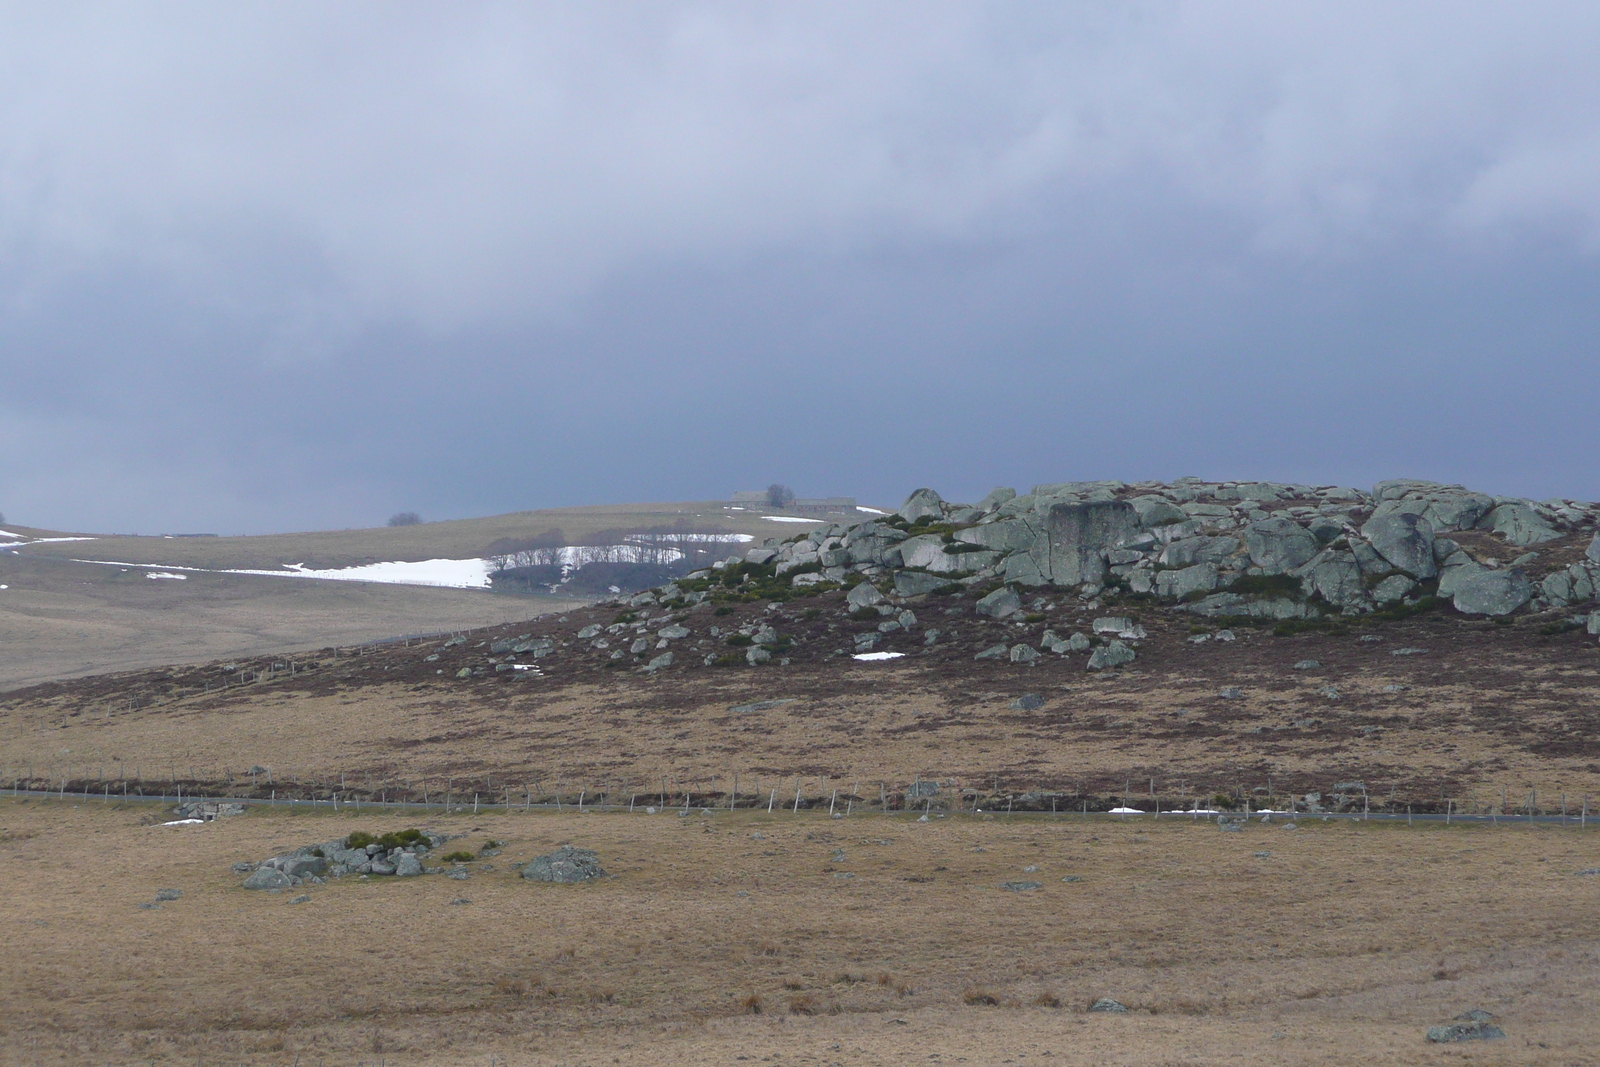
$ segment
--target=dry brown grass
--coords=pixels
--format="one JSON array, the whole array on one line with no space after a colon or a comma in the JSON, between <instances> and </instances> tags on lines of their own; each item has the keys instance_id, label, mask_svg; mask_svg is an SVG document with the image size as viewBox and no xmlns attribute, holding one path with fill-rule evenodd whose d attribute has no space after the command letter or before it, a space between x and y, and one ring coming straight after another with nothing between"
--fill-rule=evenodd
<instances>
[{"instance_id":1,"label":"dry brown grass","mask_svg":"<svg viewBox=\"0 0 1600 1067\"><path fill-rule=\"evenodd\" d=\"M388 829L400 820L262 813L197 827L144 826L135 807L5 801L0 799L0 930L8 950L0 974L0 1065L163 1063L338 1064L576 1063L677 1064L813 1057L819 1062L894 1063L966 1056L969 1062L1346 1064L1459 1062L1458 1052L1424 1045L1422 1029L1474 1006L1496 1012L1512 1040L1466 1050L1470 1064L1591 1064L1600 1030L1600 878L1573 874L1596 863L1596 838L1570 829L1313 824L1224 835L1201 823L881 818L829 822L822 816L485 815L434 819L436 827L506 840L504 856L475 865L472 880L349 880L312 890L310 905L240 889L229 863L359 828ZM589 887L535 885L515 878L513 863L566 841L596 847L613 876ZM1020 896L996 888L1022 866L1037 866L1045 888ZM1136 1009L1130 1016L1087 1015L1084 1006L1106 994ZM859 877L842 883L823 870L842 846ZM184 896L150 911L137 907L167 885Z\"/></svg>"}]
</instances>

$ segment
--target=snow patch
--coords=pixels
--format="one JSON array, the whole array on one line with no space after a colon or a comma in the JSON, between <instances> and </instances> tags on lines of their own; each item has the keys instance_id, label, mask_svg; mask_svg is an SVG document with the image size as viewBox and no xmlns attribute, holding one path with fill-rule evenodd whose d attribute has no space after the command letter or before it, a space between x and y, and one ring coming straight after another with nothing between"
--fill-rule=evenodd
<instances>
[{"instance_id":1,"label":"snow patch","mask_svg":"<svg viewBox=\"0 0 1600 1067\"><path fill-rule=\"evenodd\" d=\"M147 574L146 577L152 580L186 580L187 576L183 574L164 572L153 572Z\"/></svg>"},{"instance_id":2,"label":"snow patch","mask_svg":"<svg viewBox=\"0 0 1600 1067\"><path fill-rule=\"evenodd\" d=\"M220 573L312 578L342 581L357 581L459 588L488 588L491 568L489 562L482 559L433 559L422 561L392 561L345 568L313 569L300 564L287 565L285 570L229 570Z\"/></svg>"},{"instance_id":3,"label":"snow patch","mask_svg":"<svg viewBox=\"0 0 1600 1067\"><path fill-rule=\"evenodd\" d=\"M887 514L887 512L882 510L864 506L857 505L855 510L870 514L880 515Z\"/></svg>"},{"instance_id":4,"label":"snow patch","mask_svg":"<svg viewBox=\"0 0 1600 1067\"><path fill-rule=\"evenodd\" d=\"M880 661L904 657L905 653L888 651L882 651L880 652L873 652L854 654L852 658L859 661Z\"/></svg>"},{"instance_id":5,"label":"snow patch","mask_svg":"<svg viewBox=\"0 0 1600 1067\"><path fill-rule=\"evenodd\" d=\"M192 825L203 824L204 820L200 819L181 819L162 823L161 826L171 826Z\"/></svg>"},{"instance_id":6,"label":"snow patch","mask_svg":"<svg viewBox=\"0 0 1600 1067\"><path fill-rule=\"evenodd\" d=\"M793 523L822 523L827 520L797 517L779 516L768 516L761 517L769 521Z\"/></svg>"},{"instance_id":7,"label":"snow patch","mask_svg":"<svg viewBox=\"0 0 1600 1067\"><path fill-rule=\"evenodd\" d=\"M1134 814L1145 814L1144 810L1130 807L1117 807L1109 810L1111 814L1121 814L1125 815Z\"/></svg>"}]
</instances>

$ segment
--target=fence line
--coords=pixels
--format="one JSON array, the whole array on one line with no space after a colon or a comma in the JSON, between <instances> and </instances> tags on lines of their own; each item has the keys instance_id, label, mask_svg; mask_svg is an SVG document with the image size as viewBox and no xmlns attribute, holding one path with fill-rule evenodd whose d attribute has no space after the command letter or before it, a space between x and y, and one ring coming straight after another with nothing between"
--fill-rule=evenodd
<instances>
[{"instance_id":1,"label":"fence line","mask_svg":"<svg viewBox=\"0 0 1600 1067\"><path fill-rule=\"evenodd\" d=\"M785 784L772 785L763 797L758 777L750 794L731 787L726 793L694 789L664 778L647 792L628 784L608 783L604 790L578 785L575 804L559 790L536 795L537 784L503 782L496 790L492 774L465 783L458 794L455 776L444 776L444 790L430 790L426 775L391 793L387 777L375 787L347 789L347 775L339 773L340 790L325 789L300 785L298 769L291 772L289 788L280 789L267 771L267 784L245 794L184 787L217 784L168 778L164 783L132 779L35 779L31 767L27 778L11 777L9 792L14 797L110 803L242 804L292 810L481 812L590 811L714 813L746 811L771 814L826 810L830 818L914 814L922 818L951 816L1104 816L1116 819L1209 819L1221 817L1415 821L1562 825L1586 829L1590 796L1573 805L1562 794L1559 814L1540 810L1534 790L1519 810L1504 810L1509 794L1490 810L1464 810L1448 797L1442 810L1417 810L1416 805L1374 807L1363 793L1361 810L1306 810L1292 797L1287 808L1255 807L1249 798L1233 810L1205 806L1206 797L1173 797L1174 807L1165 807L1158 791L1147 796L1148 809L1114 804L1117 795L1093 797L1062 792L988 793L962 785L935 793L920 776L904 791L880 781L878 803L861 794L858 780L846 794L828 778L795 777L793 801L784 805L776 804ZM807 780L821 785L816 793L806 792Z\"/></svg>"}]
</instances>

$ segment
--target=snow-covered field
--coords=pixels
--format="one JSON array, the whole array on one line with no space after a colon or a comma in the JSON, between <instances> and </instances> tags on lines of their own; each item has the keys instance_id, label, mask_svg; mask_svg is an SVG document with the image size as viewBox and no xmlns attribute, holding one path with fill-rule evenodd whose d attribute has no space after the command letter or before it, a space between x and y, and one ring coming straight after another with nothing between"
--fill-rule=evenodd
<instances>
[{"instance_id":1,"label":"snow-covered field","mask_svg":"<svg viewBox=\"0 0 1600 1067\"><path fill-rule=\"evenodd\" d=\"M452 560L437 559L412 562L393 561L347 568L315 569L296 564L288 565L283 569L234 569L218 570L97 560L74 560L78 562L128 568L156 568L149 578L184 579L186 573L233 574L293 578L372 582L458 588L485 588L489 585L490 563L483 559Z\"/></svg>"}]
</instances>

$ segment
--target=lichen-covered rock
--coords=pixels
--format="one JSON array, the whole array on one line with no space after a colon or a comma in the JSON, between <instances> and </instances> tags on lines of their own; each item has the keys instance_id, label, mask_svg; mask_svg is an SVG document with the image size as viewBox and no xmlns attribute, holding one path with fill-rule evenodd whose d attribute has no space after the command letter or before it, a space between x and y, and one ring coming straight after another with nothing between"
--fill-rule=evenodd
<instances>
[{"instance_id":1,"label":"lichen-covered rock","mask_svg":"<svg viewBox=\"0 0 1600 1067\"><path fill-rule=\"evenodd\" d=\"M1532 595L1532 585L1525 572L1518 568L1499 570L1472 563L1447 569L1440 580L1439 595L1452 597L1456 609L1466 613L1498 616L1510 614L1528 602Z\"/></svg>"},{"instance_id":2,"label":"lichen-covered rock","mask_svg":"<svg viewBox=\"0 0 1600 1067\"><path fill-rule=\"evenodd\" d=\"M914 523L920 518L929 517L942 517L942 499L938 493L929 488L919 488L911 493L901 506L898 513L909 522Z\"/></svg>"},{"instance_id":3,"label":"lichen-covered rock","mask_svg":"<svg viewBox=\"0 0 1600 1067\"><path fill-rule=\"evenodd\" d=\"M1122 501L1110 500L1078 504L1053 504L1045 517L1049 551L1049 579L1057 585L1070 586L1103 583L1107 568L1105 553L1140 531L1138 514L1130 504Z\"/></svg>"},{"instance_id":4,"label":"lichen-covered rock","mask_svg":"<svg viewBox=\"0 0 1600 1067\"><path fill-rule=\"evenodd\" d=\"M1290 573L1302 567L1318 554L1320 546L1312 534L1293 520L1281 518L1270 518L1250 523L1243 531L1245 544L1253 564L1270 574Z\"/></svg>"},{"instance_id":5,"label":"lichen-covered rock","mask_svg":"<svg viewBox=\"0 0 1600 1067\"><path fill-rule=\"evenodd\" d=\"M1360 531L1378 554L1393 567L1420 579L1431 578L1438 572L1433 550L1434 534L1431 525L1419 515L1399 512L1369 518Z\"/></svg>"},{"instance_id":6,"label":"lichen-covered rock","mask_svg":"<svg viewBox=\"0 0 1600 1067\"><path fill-rule=\"evenodd\" d=\"M267 890L288 888L296 884L290 876L275 868L267 867L262 867L248 876L243 883L243 888L251 890Z\"/></svg>"},{"instance_id":7,"label":"lichen-covered rock","mask_svg":"<svg viewBox=\"0 0 1600 1067\"><path fill-rule=\"evenodd\" d=\"M519 874L525 880L571 884L589 881L604 876L606 872L602 869L596 851L570 846L563 846L550 853L537 857L520 869Z\"/></svg>"},{"instance_id":8,"label":"lichen-covered rock","mask_svg":"<svg viewBox=\"0 0 1600 1067\"><path fill-rule=\"evenodd\" d=\"M1561 536L1543 517L1529 505L1518 503L1503 503L1496 507L1479 523L1480 527L1490 529L1511 544L1521 546L1531 545L1555 539Z\"/></svg>"},{"instance_id":9,"label":"lichen-covered rock","mask_svg":"<svg viewBox=\"0 0 1600 1067\"><path fill-rule=\"evenodd\" d=\"M1002 586L978 600L974 608L978 614L1000 619L1006 618L1021 611L1021 600L1016 591L1008 586Z\"/></svg>"},{"instance_id":10,"label":"lichen-covered rock","mask_svg":"<svg viewBox=\"0 0 1600 1067\"><path fill-rule=\"evenodd\" d=\"M1135 661L1136 657L1134 650L1119 640L1113 640L1109 644L1094 651L1087 664L1087 670L1103 670L1122 666Z\"/></svg>"}]
</instances>

